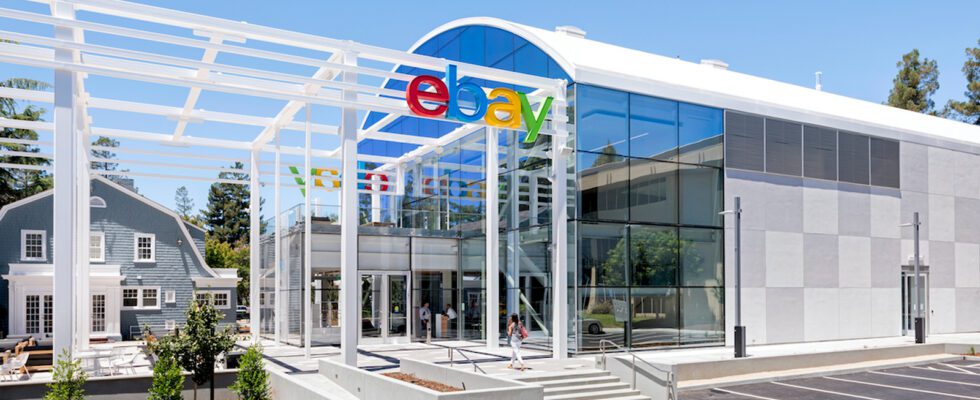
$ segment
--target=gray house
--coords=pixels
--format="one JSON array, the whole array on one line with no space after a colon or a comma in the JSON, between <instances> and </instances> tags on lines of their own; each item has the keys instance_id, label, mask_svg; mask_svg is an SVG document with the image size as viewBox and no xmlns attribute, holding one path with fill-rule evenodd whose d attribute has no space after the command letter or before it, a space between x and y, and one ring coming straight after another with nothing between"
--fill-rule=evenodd
<instances>
[{"instance_id":1,"label":"gray house","mask_svg":"<svg viewBox=\"0 0 980 400\"><path fill-rule=\"evenodd\" d=\"M225 312L225 323L235 323L237 275L235 269L212 269L206 265L204 257L205 232L200 228L185 222L174 212L140 195L131 189L100 177L92 178L91 195L90 278L91 306L90 337L116 340L130 337L148 324L158 334L184 323L184 314L193 296L205 297L205 293L210 293L217 308ZM0 331L4 335L32 335L39 337L50 335L53 325L52 194L50 190L10 204L0 210Z\"/></svg>"}]
</instances>

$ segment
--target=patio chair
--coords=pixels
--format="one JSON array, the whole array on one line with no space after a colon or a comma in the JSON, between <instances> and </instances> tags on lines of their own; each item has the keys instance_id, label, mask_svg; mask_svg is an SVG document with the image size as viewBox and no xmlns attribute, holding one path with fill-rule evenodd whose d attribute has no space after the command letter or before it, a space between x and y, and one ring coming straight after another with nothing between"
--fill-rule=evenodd
<instances>
[{"instance_id":1,"label":"patio chair","mask_svg":"<svg viewBox=\"0 0 980 400\"><path fill-rule=\"evenodd\" d=\"M111 360L109 364L112 370L111 374L113 375L118 372L121 367L125 367L128 368L131 374L135 374L135 363L137 356L138 358L139 353L133 353L118 359Z\"/></svg>"},{"instance_id":2,"label":"patio chair","mask_svg":"<svg viewBox=\"0 0 980 400\"><path fill-rule=\"evenodd\" d=\"M0 374L5 377L9 376L14 380L14 376L23 371L29 379L31 376L29 371L26 367L27 361L30 353L25 352L9 360L0 367Z\"/></svg>"}]
</instances>

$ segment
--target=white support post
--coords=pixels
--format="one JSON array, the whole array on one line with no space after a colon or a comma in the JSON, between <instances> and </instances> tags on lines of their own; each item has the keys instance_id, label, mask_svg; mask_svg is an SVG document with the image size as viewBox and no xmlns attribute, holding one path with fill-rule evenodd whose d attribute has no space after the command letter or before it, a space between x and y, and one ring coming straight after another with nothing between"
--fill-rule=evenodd
<instances>
[{"instance_id":1,"label":"white support post","mask_svg":"<svg viewBox=\"0 0 980 400\"><path fill-rule=\"evenodd\" d=\"M75 348L76 320L76 290L75 267L79 261L78 244L74 239L80 229L77 211L77 199L79 195L77 176L78 161L78 150L82 145L81 136L77 132L75 87L76 83L76 73L66 70L56 69L54 79L54 184L53 207L53 262L54 266L53 287L54 312L53 317L54 357L58 357L64 349L72 353ZM53 11L56 17L74 19L73 6L55 2ZM74 52L66 49L55 48L55 61L70 63L74 61ZM55 26L55 37L60 40L72 40L74 34L73 29Z\"/></svg>"},{"instance_id":2,"label":"white support post","mask_svg":"<svg viewBox=\"0 0 980 400\"><path fill-rule=\"evenodd\" d=\"M498 130L494 128L486 128L486 189L485 193L486 215L485 227L486 239L486 275L485 279L486 295L486 308L484 314L487 346L488 350L497 350L499 346L499 255L499 195L498 172Z\"/></svg>"},{"instance_id":3,"label":"white support post","mask_svg":"<svg viewBox=\"0 0 980 400\"><path fill-rule=\"evenodd\" d=\"M77 224L76 225L76 264L74 270L75 275L76 333L76 351L88 350L89 346L91 327L90 256L91 214L90 202L91 192L89 168L90 136L81 128L85 125L82 120L88 116L84 113L75 112L77 135L81 136L77 149L77 160L76 173L77 195L75 199Z\"/></svg>"},{"instance_id":4,"label":"white support post","mask_svg":"<svg viewBox=\"0 0 980 400\"><path fill-rule=\"evenodd\" d=\"M312 212L311 208L312 186L311 166L312 146L311 104L307 103L305 107L306 120L304 156L304 211L303 215L304 221L303 250L303 273L300 280L302 287L302 297L301 302L303 313L303 344L305 359L311 359L312 343L312 299L310 295L312 280Z\"/></svg>"},{"instance_id":5,"label":"white support post","mask_svg":"<svg viewBox=\"0 0 980 400\"><path fill-rule=\"evenodd\" d=\"M565 106L556 106L552 111L552 117L556 134L552 139L552 255L553 259L552 278L553 307L552 332L552 339L553 359L565 359L568 355L568 281L567 182L567 132ZM565 104L565 96L566 86L563 82L556 90L557 104Z\"/></svg>"},{"instance_id":6,"label":"white support post","mask_svg":"<svg viewBox=\"0 0 980 400\"><path fill-rule=\"evenodd\" d=\"M341 292L341 347L343 363L356 368L358 337L360 280L358 274L358 228L359 222L357 182L357 137L358 125L357 108L344 107L341 112L340 136L342 157L341 194ZM343 64L348 65L357 65L357 53L345 52L343 56ZM341 80L346 83L357 83L357 76L354 72L344 71ZM342 95L344 100L354 101L357 97L357 92L350 90L343 90Z\"/></svg>"},{"instance_id":7,"label":"white support post","mask_svg":"<svg viewBox=\"0 0 980 400\"><path fill-rule=\"evenodd\" d=\"M372 191L370 195L371 201L371 222L376 223L381 222L381 199L380 182L381 184L380 174L372 175Z\"/></svg>"},{"instance_id":8,"label":"white support post","mask_svg":"<svg viewBox=\"0 0 980 400\"><path fill-rule=\"evenodd\" d=\"M508 173L507 189L508 225L506 250L508 255L506 259L507 269L505 273L506 301L505 307L508 319L511 314L518 314L520 310L521 289L520 280L520 232L518 228L520 224L520 172L517 168L519 143L518 135L512 135L513 141L508 138L507 159ZM529 321L523 320L524 326L530 326Z\"/></svg>"},{"instance_id":9,"label":"white support post","mask_svg":"<svg viewBox=\"0 0 980 400\"><path fill-rule=\"evenodd\" d=\"M259 300L259 293L261 289L260 280L260 245L261 214L260 216L261 195L259 164L260 153L259 149L253 149L250 158L250 189L249 193L250 207L250 233L249 237L250 249L249 292L249 323L252 343L256 345L259 341L261 311Z\"/></svg>"},{"instance_id":10,"label":"white support post","mask_svg":"<svg viewBox=\"0 0 980 400\"><path fill-rule=\"evenodd\" d=\"M275 134L274 187L274 223L275 227L274 242L274 293L271 299L267 298L267 301L271 301L273 305L273 311L272 320L274 324L274 338L276 345L281 345L282 339L281 324L281 320L285 315L281 313L282 307L281 288L280 284L282 279L281 272L283 269L281 265L282 259L281 255L282 235L282 230L280 217L281 211L280 195L281 175L280 144L280 130L276 127Z\"/></svg>"}]
</instances>

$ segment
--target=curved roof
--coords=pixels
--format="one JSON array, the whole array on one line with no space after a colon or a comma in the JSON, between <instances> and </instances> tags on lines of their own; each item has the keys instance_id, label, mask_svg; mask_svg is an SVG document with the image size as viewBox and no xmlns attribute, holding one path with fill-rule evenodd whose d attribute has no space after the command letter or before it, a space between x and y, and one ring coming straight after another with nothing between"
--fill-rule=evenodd
<instances>
[{"instance_id":1,"label":"curved roof","mask_svg":"<svg viewBox=\"0 0 980 400\"><path fill-rule=\"evenodd\" d=\"M455 20L436 28L414 44L412 50L441 32L465 25L485 25L507 30L526 39L543 50L564 68L573 81L742 111L789 119L847 130L857 130L874 135L922 142L921 138L945 140L970 145L976 153L980 151L980 127L956 121L900 109L880 104L669 57L654 54L489 17L475 17Z\"/></svg>"}]
</instances>

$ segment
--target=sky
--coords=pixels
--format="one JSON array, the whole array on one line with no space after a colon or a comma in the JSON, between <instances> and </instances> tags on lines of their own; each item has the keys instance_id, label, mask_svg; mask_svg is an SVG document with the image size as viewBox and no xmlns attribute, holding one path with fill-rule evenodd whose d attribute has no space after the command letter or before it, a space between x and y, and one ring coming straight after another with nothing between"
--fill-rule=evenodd
<instances>
[{"instance_id":1,"label":"sky","mask_svg":"<svg viewBox=\"0 0 980 400\"><path fill-rule=\"evenodd\" d=\"M923 56L938 61L940 89L933 98L939 108L950 98L962 98L966 82L960 70L965 59L964 49L980 40L980 1L938 1L929 3L908 1L600 1L450 1L208 0L142 0L137 2L228 19L396 49L408 49L417 39L439 25L460 17L493 16L549 30L559 25L572 25L585 29L588 38L630 48L687 60L718 59L728 62L731 70L808 87L814 86L814 72L822 71L824 91L880 103L887 98L901 55L917 47ZM174 189L185 183L198 209L206 206L207 184L136 178L142 194L166 206L174 207ZM0 78L27 76L46 79L32 70L0 63ZM187 89L176 89L172 92L154 94L170 104L181 104ZM36 5L22 0L3 0L0 6L40 12ZM106 88L122 96L140 96L138 85ZM298 193L283 200L283 208L302 201ZM158 123L166 133L168 121L145 121L148 127ZM222 98L212 97L206 100L220 107ZM0 30L4 24L11 22L0 18ZM259 105L235 104L247 108ZM106 115L101 120L118 117Z\"/></svg>"}]
</instances>

